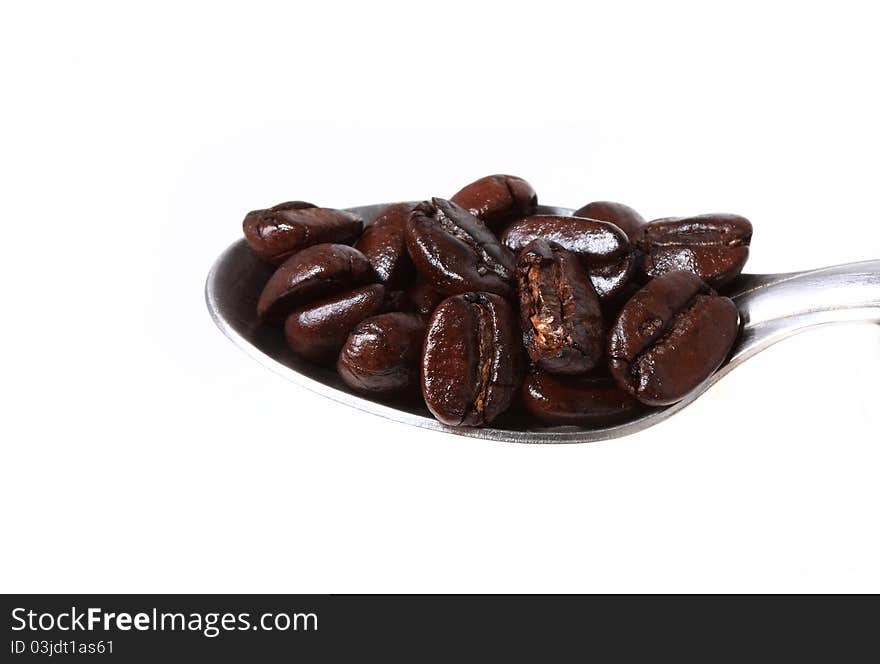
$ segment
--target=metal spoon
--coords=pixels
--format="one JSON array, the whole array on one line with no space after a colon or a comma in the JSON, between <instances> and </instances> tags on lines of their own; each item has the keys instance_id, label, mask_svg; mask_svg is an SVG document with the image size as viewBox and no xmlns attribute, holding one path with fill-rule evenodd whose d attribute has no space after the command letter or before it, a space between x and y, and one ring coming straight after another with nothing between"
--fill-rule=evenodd
<instances>
[{"instance_id":1,"label":"metal spoon","mask_svg":"<svg viewBox=\"0 0 880 664\"><path fill-rule=\"evenodd\" d=\"M333 369L313 365L295 356L287 347L282 334L277 328L260 324L256 317L256 301L273 268L254 256L243 239L231 245L213 264L206 282L206 303L213 319L223 333L255 360L295 383L349 406L415 426L462 435L502 441L529 443L576 443L596 441L629 435L655 425L683 409L734 368L774 343L811 327L835 323L861 322L880 323L880 259L795 273L767 275L742 274L730 295L739 308L743 325L740 336L724 365L684 400L666 408L649 410L629 422L601 429L587 429L570 426L546 427L512 414L484 428L448 427L435 420L424 407L387 405L348 392ZM369 223L386 204L349 208ZM541 205L538 213L569 215L573 210Z\"/></svg>"}]
</instances>

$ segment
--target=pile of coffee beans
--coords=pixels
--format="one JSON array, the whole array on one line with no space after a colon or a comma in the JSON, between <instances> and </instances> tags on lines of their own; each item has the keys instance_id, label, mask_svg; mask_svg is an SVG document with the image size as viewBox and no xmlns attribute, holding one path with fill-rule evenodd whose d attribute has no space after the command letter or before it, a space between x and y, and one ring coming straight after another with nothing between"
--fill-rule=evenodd
<instances>
[{"instance_id":1,"label":"pile of coffee beans","mask_svg":"<svg viewBox=\"0 0 880 664\"><path fill-rule=\"evenodd\" d=\"M649 408L669 405L684 398L722 365L737 337L740 323L737 308L723 293L739 275L747 259L752 230L749 220L729 213L647 221L633 209L620 203L592 202L569 216L538 214L536 191L522 177L494 175L472 182L450 198L389 205L366 227L357 215L296 200L247 214L243 224L246 241L259 257L278 266L260 294L256 313L264 323L282 325L290 350L313 363L335 366L344 384L360 394L387 401L422 399L436 419L450 426L485 426L503 413L518 410L545 424L601 427L624 422Z\"/></svg>"}]
</instances>

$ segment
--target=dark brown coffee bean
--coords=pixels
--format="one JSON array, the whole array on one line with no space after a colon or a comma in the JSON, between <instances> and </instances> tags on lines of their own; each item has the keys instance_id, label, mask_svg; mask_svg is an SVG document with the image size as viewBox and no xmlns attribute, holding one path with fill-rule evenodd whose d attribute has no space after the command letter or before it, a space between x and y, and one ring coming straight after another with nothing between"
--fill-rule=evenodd
<instances>
[{"instance_id":1,"label":"dark brown coffee bean","mask_svg":"<svg viewBox=\"0 0 880 664\"><path fill-rule=\"evenodd\" d=\"M608 351L610 370L618 384L642 402L649 405L667 405L679 401L697 387L722 364L737 337L739 326L738 310L730 299L719 296L698 277L687 271L668 272L651 281L627 302L610 331Z\"/></svg>"},{"instance_id":2,"label":"dark brown coffee bean","mask_svg":"<svg viewBox=\"0 0 880 664\"><path fill-rule=\"evenodd\" d=\"M407 292L407 297L412 303L417 313L429 317L436 307L446 296L433 288L423 277L417 277L415 283Z\"/></svg>"},{"instance_id":3,"label":"dark brown coffee bean","mask_svg":"<svg viewBox=\"0 0 880 664\"><path fill-rule=\"evenodd\" d=\"M454 195L450 200L464 208L480 219L492 230L498 230L508 222L520 217L533 214L537 206L537 194L530 184L523 179L515 176L499 174L487 176L467 185Z\"/></svg>"},{"instance_id":4,"label":"dark brown coffee bean","mask_svg":"<svg viewBox=\"0 0 880 664\"><path fill-rule=\"evenodd\" d=\"M605 330L597 294L578 258L557 244L538 239L528 244L519 255L517 266L517 277L524 345L532 361L538 366L552 373L569 374L582 374L594 368L604 356Z\"/></svg>"},{"instance_id":5,"label":"dark brown coffee bean","mask_svg":"<svg viewBox=\"0 0 880 664\"><path fill-rule=\"evenodd\" d=\"M437 290L446 294L482 291L508 296L512 293L512 280L515 268L515 259L510 250L500 244L495 236L480 220L458 205L439 198L433 198L431 202L420 203L413 212L407 225L407 247L418 272Z\"/></svg>"},{"instance_id":6,"label":"dark brown coffee bean","mask_svg":"<svg viewBox=\"0 0 880 664\"><path fill-rule=\"evenodd\" d=\"M281 263L298 251L309 246L325 243L349 244L355 240L362 230L363 222L357 215L345 211L316 207L309 203L298 201L292 201L269 208L248 213L243 222L243 228L246 240L254 252L263 259L277 265Z\"/></svg>"},{"instance_id":7,"label":"dark brown coffee bean","mask_svg":"<svg viewBox=\"0 0 880 664\"><path fill-rule=\"evenodd\" d=\"M400 289L408 285L415 271L406 248L405 235L406 225L414 205L405 203L388 206L368 225L355 245L369 260L377 274L379 281L389 288Z\"/></svg>"},{"instance_id":8,"label":"dark brown coffee bean","mask_svg":"<svg viewBox=\"0 0 880 664\"><path fill-rule=\"evenodd\" d=\"M709 214L692 217L659 219L646 225L637 244L643 255L643 270L648 276L655 277L676 270L686 270L695 274L715 288L723 287L740 274L748 258L752 229L751 223L743 217L730 214Z\"/></svg>"},{"instance_id":9,"label":"dark brown coffee bean","mask_svg":"<svg viewBox=\"0 0 880 664\"><path fill-rule=\"evenodd\" d=\"M350 334L338 357L337 370L344 383L357 392L378 396L394 396L412 389L418 390L421 355L426 326L424 319L416 314L398 313L387 313L366 319L357 325Z\"/></svg>"},{"instance_id":10,"label":"dark brown coffee bean","mask_svg":"<svg viewBox=\"0 0 880 664\"><path fill-rule=\"evenodd\" d=\"M257 312L260 319L279 319L305 303L331 294L345 291L360 285L376 281L376 276L370 263L362 253L350 246L337 244L322 244L306 248L292 256L279 267L266 284L258 301Z\"/></svg>"},{"instance_id":11,"label":"dark brown coffee bean","mask_svg":"<svg viewBox=\"0 0 880 664\"><path fill-rule=\"evenodd\" d=\"M354 326L366 318L380 313L384 304L385 288L379 283L358 288L315 301L293 311L285 321L285 335L289 346L293 352L311 361L318 363L329 363L335 361L340 350Z\"/></svg>"},{"instance_id":12,"label":"dark brown coffee bean","mask_svg":"<svg viewBox=\"0 0 880 664\"><path fill-rule=\"evenodd\" d=\"M601 299L613 298L621 292L634 272L635 266L628 239L622 230L610 223L586 218L548 215L534 215L516 221L507 227L501 236L502 243L517 253L533 240L541 238L558 244L565 249L576 254L582 260L595 289Z\"/></svg>"},{"instance_id":13,"label":"dark brown coffee bean","mask_svg":"<svg viewBox=\"0 0 880 664\"><path fill-rule=\"evenodd\" d=\"M645 407L628 393L620 388L610 376L558 376L536 369L526 377L522 390L522 400L527 411L547 424L556 425L570 425L593 428L609 426L633 420Z\"/></svg>"},{"instance_id":14,"label":"dark brown coffee bean","mask_svg":"<svg viewBox=\"0 0 880 664\"><path fill-rule=\"evenodd\" d=\"M421 371L421 385L426 404L437 419L447 425L484 426L508 408L520 388L524 363L516 318L508 302L498 295L486 293L468 293L447 298L435 310L429 322L424 347Z\"/></svg>"},{"instance_id":15,"label":"dark brown coffee bean","mask_svg":"<svg viewBox=\"0 0 880 664\"><path fill-rule=\"evenodd\" d=\"M640 236L642 228L647 221L634 209L624 204L606 201L599 201L590 203L574 212L575 217L584 217L611 223L624 231L631 243L635 242Z\"/></svg>"}]
</instances>

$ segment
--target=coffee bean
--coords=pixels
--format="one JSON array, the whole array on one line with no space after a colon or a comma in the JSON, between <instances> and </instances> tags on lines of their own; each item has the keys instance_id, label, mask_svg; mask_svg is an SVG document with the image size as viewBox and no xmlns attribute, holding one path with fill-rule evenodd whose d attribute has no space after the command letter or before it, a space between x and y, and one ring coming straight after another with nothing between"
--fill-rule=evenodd
<instances>
[{"instance_id":1,"label":"coffee bean","mask_svg":"<svg viewBox=\"0 0 880 664\"><path fill-rule=\"evenodd\" d=\"M428 407L438 420L448 425L481 426L489 423L509 407L520 387L524 365L522 347L515 315L508 302L498 295L486 293L467 293L447 298L436 309L430 319L424 346L421 373L422 392Z\"/></svg>"},{"instance_id":2,"label":"coffee bean","mask_svg":"<svg viewBox=\"0 0 880 664\"><path fill-rule=\"evenodd\" d=\"M558 244L565 249L577 255L583 263L597 293L603 300L615 297L622 291L635 271L635 261L631 251L629 242L624 232L611 223L586 218L549 215L535 215L515 221L507 227L501 236L502 243L516 253L534 240L541 238Z\"/></svg>"},{"instance_id":3,"label":"coffee bean","mask_svg":"<svg viewBox=\"0 0 880 664\"><path fill-rule=\"evenodd\" d=\"M355 245L369 260L377 274L379 281L389 288L400 289L409 284L415 271L406 249L405 234L407 222L414 206L407 203L401 203L388 206L368 225Z\"/></svg>"},{"instance_id":4,"label":"coffee bean","mask_svg":"<svg viewBox=\"0 0 880 664\"><path fill-rule=\"evenodd\" d=\"M398 313L387 313L366 319L357 325L350 334L338 357L337 370L344 383L357 392L383 397L400 395L414 388L418 391L421 353L426 327L424 319L416 314Z\"/></svg>"},{"instance_id":5,"label":"coffee bean","mask_svg":"<svg viewBox=\"0 0 880 664\"><path fill-rule=\"evenodd\" d=\"M634 209L624 204L606 201L598 201L590 203L575 211L573 216L588 218L611 223L624 231L631 243L635 242L640 236L642 228L646 223L644 218Z\"/></svg>"},{"instance_id":6,"label":"coffee bean","mask_svg":"<svg viewBox=\"0 0 880 664\"><path fill-rule=\"evenodd\" d=\"M674 270L686 270L695 274L715 288L720 288L728 284L740 274L748 258L752 229L751 223L743 217L730 214L710 214L692 217L659 219L646 225L637 244L643 254L642 263L644 272L653 278Z\"/></svg>"},{"instance_id":7,"label":"coffee bean","mask_svg":"<svg viewBox=\"0 0 880 664\"><path fill-rule=\"evenodd\" d=\"M645 408L641 403L619 387L611 377L606 375L566 376L553 375L541 370L535 370L526 377L522 390L522 400L527 411L547 424L556 425L570 425L593 428L609 426L632 420Z\"/></svg>"},{"instance_id":8,"label":"coffee bean","mask_svg":"<svg viewBox=\"0 0 880 664\"><path fill-rule=\"evenodd\" d=\"M269 280L261 293L257 307L258 316L262 319L279 319L305 303L331 294L345 291L360 285L376 281L376 276L370 263L360 251L347 245L333 244L321 244L306 248L293 255L279 267Z\"/></svg>"},{"instance_id":9,"label":"coffee bean","mask_svg":"<svg viewBox=\"0 0 880 664\"><path fill-rule=\"evenodd\" d=\"M506 223L516 218L533 214L537 206L537 194L530 184L523 179L515 176L499 174L487 176L467 185L454 195L450 200L464 208L480 219L492 230L499 230Z\"/></svg>"},{"instance_id":10,"label":"coffee bean","mask_svg":"<svg viewBox=\"0 0 880 664\"><path fill-rule=\"evenodd\" d=\"M610 331L608 347L609 367L617 383L643 403L650 405L667 405L679 401L697 387L721 365L736 339L739 327L738 309L730 299L719 296L698 277L686 270L667 273L652 280L627 302Z\"/></svg>"},{"instance_id":11,"label":"coffee bean","mask_svg":"<svg viewBox=\"0 0 880 664\"><path fill-rule=\"evenodd\" d=\"M517 265L517 278L524 345L532 361L538 366L551 373L570 374L582 374L594 368L604 356L605 328L597 294L578 258L557 244L538 239L528 244L520 254Z\"/></svg>"},{"instance_id":12,"label":"coffee bean","mask_svg":"<svg viewBox=\"0 0 880 664\"><path fill-rule=\"evenodd\" d=\"M385 288L380 284L372 284L317 300L295 310L287 317L285 324L285 335L289 346L294 353L316 363L329 363L334 361L353 327L366 318L380 313L384 304Z\"/></svg>"},{"instance_id":13,"label":"coffee bean","mask_svg":"<svg viewBox=\"0 0 880 664\"><path fill-rule=\"evenodd\" d=\"M243 228L246 240L254 252L263 259L278 265L303 248L321 243L335 243L348 244L354 241L361 232L363 225L361 218L354 214L344 211L318 207L301 201L291 201L267 209L253 211L247 214L243 222Z\"/></svg>"},{"instance_id":14,"label":"coffee bean","mask_svg":"<svg viewBox=\"0 0 880 664\"><path fill-rule=\"evenodd\" d=\"M515 259L511 251L501 245L486 225L459 205L434 197L431 202L420 203L413 212L407 226L407 247L418 272L435 289L448 295L467 292L482 291L508 296L512 291L512 280L515 268Z\"/></svg>"}]
</instances>

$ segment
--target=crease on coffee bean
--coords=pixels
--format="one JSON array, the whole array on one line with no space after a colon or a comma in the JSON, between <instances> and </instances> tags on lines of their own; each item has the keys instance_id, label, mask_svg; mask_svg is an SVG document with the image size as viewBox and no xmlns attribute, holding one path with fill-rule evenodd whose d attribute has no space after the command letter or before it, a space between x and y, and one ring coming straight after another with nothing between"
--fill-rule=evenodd
<instances>
[{"instance_id":1,"label":"crease on coffee bean","mask_svg":"<svg viewBox=\"0 0 880 664\"><path fill-rule=\"evenodd\" d=\"M569 283L563 278L559 265L555 261L547 265L532 265L527 272L529 290L532 295L529 319L534 330L536 343L541 348L554 353L554 357L560 357L568 347L586 357L586 352L580 344L574 340L572 333L572 321L566 316L566 307L575 298ZM558 323L554 326L557 312L549 312L549 317L542 315L546 302L543 296L540 278L546 268L550 269L550 278L554 285L558 294ZM547 329L546 333L541 329Z\"/></svg>"},{"instance_id":2,"label":"crease on coffee bean","mask_svg":"<svg viewBox=\"0 0 880 664\"><path fill-rule=\"evenodd\" d=\"M476 254L481 264L478 268L479 274L484 274L486 270L481 267L484 265L490 270L504 280L508 280L511 276L509 271L501 264L494 259L486 250L484 246L465 229L460 226L450 217L445 214L440 208L435 206L436 213L435 218L436 222L440 225L443 230L464 243Z\"/></svg>"},{"instance_id":3,"label":"crease on coffee bean","mask_svg":"<svg viewBox=\"0 0 880 664\"><path fill-rule=\"evenodd\" d=\"M537 205L537 195L535 192L528 200L525 206L518 205L516 195L511 184L511 178L504 176L503 180L509 196L513 210L518 212L522 210L531 208Z\"/></svg>"},{"instance_id":4,"label":"crease on coffee bean","mask_svg":"<svg viewBox=\"0 0 880 664\"><path fill-rule=\"evenodd\" d=\"M542 282L548 268L550 272L550 279L558 288L558 270L554 270L554 265L543 265L543 260L539 258L537 262L530 266L526 273L526 277L530 299L530 313L528 318L532 326L536 345L541 349L558 351L564 342L564 338L560 340L563 314L560 302L559 311L550 311L550 305L544 297ZM553 326L558 314L559 321L557 325Z\"/></svg>"},{"instance_id":5,"label":"crease on coffee bean","mask_svg":"<svg viewBox=\"0 0 880 664\"><path fill-rule=\"evenodd\" d=\"M703 247L733 248L746 246L750 244L752 234L741 232L731 224L720 231L716 228L704 227L688 227L686 232L679 230L658 230L657 234L653 235L650 228L646 230L640 244L659 247L688 247L692 246ZM700 236L714 234L721 236L716 240L702 240ZM733 235L732 239L728 240L723 239L725 235Z\"/></svg>"},{"instance_id":6,"label":"crease on coffee bean","mask_svg":"<svg viewBox=\"0 0 880 664\"><path fill-rule=\"evenodd\" d=\"M503 181L506 189L508 193L508 196L510 201L511 207L516 208L516 197L510 182L510 178L504 176Z\"/></svg>"},{"instance_id":7,"label":"crease on coffee bean","mask_svg":"<svg viewBox=\"0 0 880 664\"><path fill-rule=\"evenodd\" d=\"M492 369L495 362L495 346L494 342L495 332L494 318L489 310L489 303L473 301L469 304L476 309L478 326L478 360L476 370L477 389L474 403L470 405L462 421L468 420L471 415L476 415L480 422L485 421L484 413L488 404L491 381Z\"/></svg>"},{"instance_id":8,"label":"crease on coffee bean","mask_svg":"<svg viewBox=\"0 0 880 664\"><path fill-rule=\"evenodd\" d=\"M653 356L657 350L666 346L678 327L677 323L683 319L701 304L708 291L704 289L698 292L684 305L672 313L660 331L653 334L645 343L642 349L633 356L632 360L628 361L630 377L639 392L644 388L642 384L643 372L640 366L644 358L653 362ZM625 357L613 356L611 359L627 361ZM658 317L653 317L650 322L654 323L658 320L663 320ZM641 331L644 321L639 327Z\"/></svg>"},{"instance_id":9,"label":"crease on coffee bean","mask_svg":"<svg viewBox=\"0 0 880 664\"><path fill-rule=\"evenodd\" d=\"M728 242L722 241L691 241L683 239L677 240L645 240L642 242L650 247L701 247L726 248L735 248L744 246L748 246L743 238L736 238Z\"/></svg>"}]
</instances>

